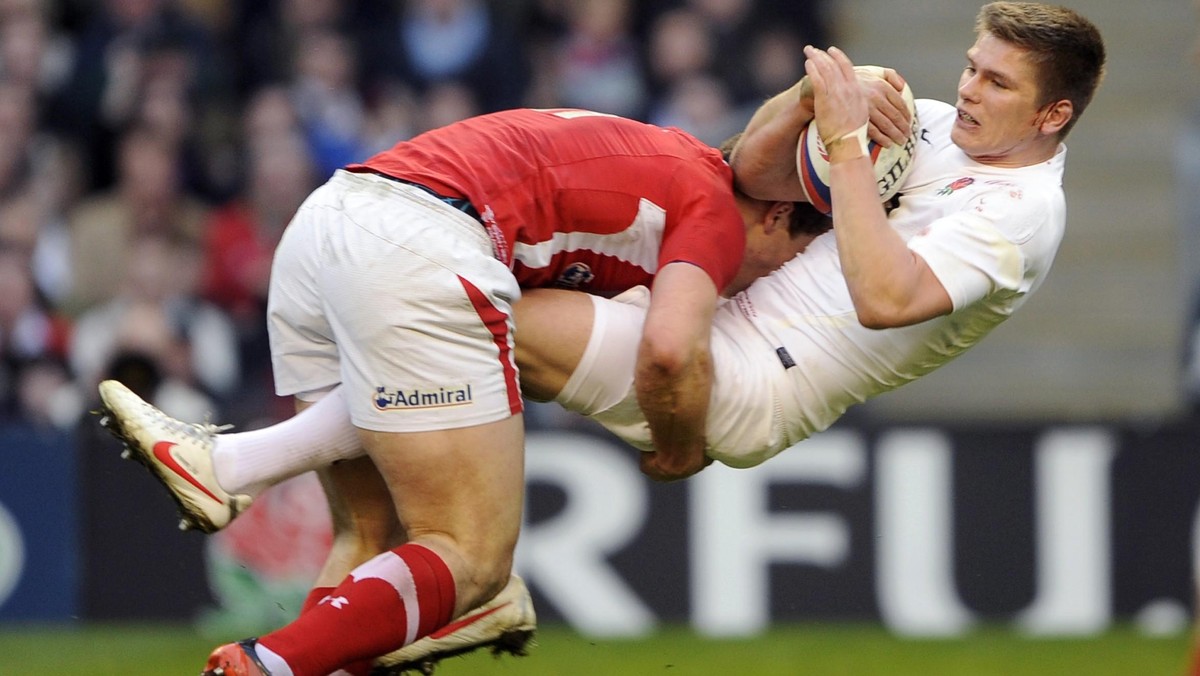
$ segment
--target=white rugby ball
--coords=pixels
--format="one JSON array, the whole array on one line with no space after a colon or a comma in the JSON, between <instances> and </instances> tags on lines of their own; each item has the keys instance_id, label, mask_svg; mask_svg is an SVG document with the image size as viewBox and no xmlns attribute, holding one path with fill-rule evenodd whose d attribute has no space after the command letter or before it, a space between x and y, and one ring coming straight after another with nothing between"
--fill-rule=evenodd
<instances>
[{"instance_id":1,"label":"white rugby ball","mask_svg":"<svg viewBox=\"0 0 1200 676\"><path fill-rule=\"evenodd\" d=\"M902 95L912 117L912 124L907 141L902 145L894 144L887 149L873 141L869 141L868 152L873 163L881 201L885 202L891 199L898 191L911 169L919 127L913 94L909 86L905 84ZM823 213L830 214L832 210L829 179L830 175L829 157L813 120L801 133L797 149L797 167L802 188L810 204ZM883 69L875 66L858 66L855 71L882 78Z\"/></svg>"}]
</instances>

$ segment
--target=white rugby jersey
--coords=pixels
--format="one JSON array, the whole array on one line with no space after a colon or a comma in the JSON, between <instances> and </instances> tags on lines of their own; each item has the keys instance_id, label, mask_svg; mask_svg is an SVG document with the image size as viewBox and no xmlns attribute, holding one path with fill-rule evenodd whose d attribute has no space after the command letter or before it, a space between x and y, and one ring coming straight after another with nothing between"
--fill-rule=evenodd
<instances>
[{"instance_id":1,"label":"white rugby jersey","mask_svg":"<svg viewBox=\"0 0 1200 676\"><path fill-rule=\"evenodd\" d=\"M771 276L760 280L718 309L713 336L713 363L717 371L708 423L710 456L734 467L753 466L830 425L850 406L927 374L962 353L1015 311L1045 278L1063 235L1066 210L1061 186L1066 148L1061 145L1050 161L1023 168L996 168L973 161L949 140L956 109L939 101L919 100L918 108L921 130L914 166L888 219L913 250L924 258L952 298L955 312L910 327L872 331L858 323L843 275L833 232L817 238L808 249Z\"/></svg>"}]
</instances>

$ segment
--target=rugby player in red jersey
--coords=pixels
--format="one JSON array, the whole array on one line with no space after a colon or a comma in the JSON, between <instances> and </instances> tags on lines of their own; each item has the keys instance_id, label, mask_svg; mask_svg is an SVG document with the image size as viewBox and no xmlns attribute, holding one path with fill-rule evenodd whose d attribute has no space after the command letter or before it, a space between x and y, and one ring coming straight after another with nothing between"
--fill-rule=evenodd
<instances>
[{"instance_id":1,"label":"rugby player in red jersey","mask_svg":"<svg viewBox=\"0 0 1200 676\"><path fill-rule=\"evenodd\" d=\"M642 455L642 471L659 480L688 477L706 465L704 432L711 381L709 331L718 298L781 266L813 237L802 226L828 226L820 216L793 226L794 203L754 200L733 191L731 170L720 152L679 131L581 110L513 110L470 119L419 136L338 172L306 200L284 234L273 263L268 316L277 394L294 396L299 410L337 389L368 457L331 466L322 476L340 538L301 617L279 631L216 649L207 666L210 674L325 674L412 643L513 587L512 557L521 521L524 491L522 402L513 352L513 305L525 287L566 287L608 296L641 284L653 289L636 361L637 398L651 426L656 451ZM196 527L213 531L250 503L252 488L217 478L207 447L195 458L196 428L169 431L116 415L119 433L170 489ZM389 535L398 514L406 542L377 556L369 548ZM145 405L121 387L104 396L111 410ZM528 599L522 585L508 610ZM385 522L378 505L394 511Z\"/></svg>"}]
</instances>

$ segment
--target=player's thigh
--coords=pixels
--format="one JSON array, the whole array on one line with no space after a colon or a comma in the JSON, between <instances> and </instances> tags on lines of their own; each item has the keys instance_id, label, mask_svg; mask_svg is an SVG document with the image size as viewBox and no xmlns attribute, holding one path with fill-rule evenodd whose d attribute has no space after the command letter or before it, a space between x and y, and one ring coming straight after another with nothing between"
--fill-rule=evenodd
<instances>
[{"instance_id":1,"label":"player's thigh","mask_svg":"<svg viewBox=\"0 0 1200 676\"><path fill-rule=\"evenodd\" d=\"M517 330L516 357L520 372L522 390L526 397L539 401L549 401L558 395L584 356L593 327L593 310L591 298L582 292L557 289L534 289L525 291L514 307Z\"/></svg>"},{"instance_id":2,"label":"player's thigh","mask_svg":"<svg viewBox=\"0 0 1200 676\"><path fill-rule=\"evenodd\" d=\"M356 567L378 554L400 544L403 536L386 484L369 457L363 456L334 464L316 471L330 510L333 532L333 540L330 552L314 584L315 587L335 586ZM315 403L296 398L295 409L298 413Z\"/></svg>"},{"instance_id":3,"label":"player's thigh","mask_svg":"<svg viewBox=\"0 0 1200 676\"><path fill-rule=\"evenodd\" d=\"M371 459L366 456L341 461L316 471L329 502L335 538L345 533L353 533L355 538L366 546L374 548L376 554L394 545L399 531L399 525L386 483Z\"/></svg>"},{"instance_id":4,"label":"player's thigh","mask_svg":"<svg viewBox=\"0 0 1200 676\"><path fill-rule=\"evenodd\" d=\"M646 313L644 306L636 302L623 302L620 296L614 300L584 295L592 307L592 327L585 349L569 378L553 399L569 410L592 416L612 409L623 402L631 408L631 414L645 422L637 405L634 383L634 372Z\"/></svg>"},{"instance_id":5,"label":"player's thigh","mask_svg":"<svg viewBox=\"0 0 1200 676\"><path fill-rule=\"evenodd\" d=\"M388 484L397 513L410 540L431 547L447 561L460 587L460 612L487 599L507 580L521 523L524 498L524 441L523 416L515 415L493 423L433 432L412 433L362 432L366 448Z\"/></svg>"},{"instance_id":6,"label":"player's thigh","mask_svg":"<svg viewBox=\"0 0 1200 676\"><path fill-rule=\"evenodd\" d=\"M336 463L317 472L329 506L333 527L333 542L325 563L314 586L334 586L355 568L381 553L401 544L404 538L386 483L369 457L364 456Z\"/></svg>"}]
</instances>

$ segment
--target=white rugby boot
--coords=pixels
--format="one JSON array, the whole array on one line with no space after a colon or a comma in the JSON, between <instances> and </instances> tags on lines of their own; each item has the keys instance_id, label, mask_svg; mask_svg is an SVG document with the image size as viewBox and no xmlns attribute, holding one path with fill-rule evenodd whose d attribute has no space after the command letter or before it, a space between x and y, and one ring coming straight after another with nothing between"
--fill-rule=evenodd
<instances>
[{"instance_id":1,"label":"white rugby boot","mask_svg":"<svg viewBox=\"0 0 1200 676\"><path fill-rule=\"evenodd\" d=\"M536 628L536 616L531 597L526 586L520 577L513 574L504 589L491 600L479 607L470 611L433 633L376 660L371 676L398 676L412 670L426 675L432 674L437 663L446 658L489 647L494 655L508 653L517 656L525 656Z\"/></svg>"},{"instance_id":2,"label":"white rugby boot","mask_svg":"<svg viewBox=\"0 0 1200 676\"><path fill-rule=\"evenodd\" d=\"M215 532L227 525L241 512L248 508L253 500L250 496L229 494L217 483L212 458L214 436L224 428L213 425L185 423L172 418L143 400L121 383L113 380L100 382L99 391L103 405L100 411L100 424L126 445L122 457L135 460L147 467L167 489L179 508L182 530L195 529L207 533Z\"/></svg>"}]
</instances>

